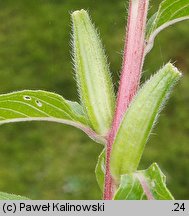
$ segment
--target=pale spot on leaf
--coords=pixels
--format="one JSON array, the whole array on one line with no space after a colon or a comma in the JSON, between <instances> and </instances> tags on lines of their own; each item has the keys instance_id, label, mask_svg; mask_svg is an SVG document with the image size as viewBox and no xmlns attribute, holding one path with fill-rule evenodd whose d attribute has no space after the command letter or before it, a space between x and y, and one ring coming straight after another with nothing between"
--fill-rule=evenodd
<instances>
[{"instance_id":1,"label":"pale spot on leaf","mask_svg":"<svg viewBox=\"0 0 189 216\"><path fill-rule=\"evenodd\" d=\"M36 103L38 107L42 107L42 103L40 101L36 100Z\"/></svg>"},{"instance_id":2,"label":"pale spot on leaf","mask_svg":"<svg viewBox=\"0 0 189 216\"><path fill-rule=\"evenodd\" d=\"M29 96L23 96L24 100L31 100L31 97Z\"/></svg>"}]
</instances>

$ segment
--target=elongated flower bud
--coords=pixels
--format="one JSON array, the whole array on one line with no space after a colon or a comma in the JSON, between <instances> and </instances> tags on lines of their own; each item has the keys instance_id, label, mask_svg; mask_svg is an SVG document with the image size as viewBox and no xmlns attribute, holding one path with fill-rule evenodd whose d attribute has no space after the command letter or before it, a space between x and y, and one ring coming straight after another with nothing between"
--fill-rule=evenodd
<instances>
[{"instance_id":1,"label":"elongated flower bud","mask_svg":"<svg viewBox=\"0 0 189 216\"><path fill-rule=\"evenodd\" d=\"M171 64L169 63L164 67L155 75L148 81L144 85L139 91L130 106L128 110L124 115L123 119L121 123L114 141L111 157L111 172L114 178L118 181L120 177L120 175L130 173L136 171L142 155L147 140L163 104L171 88L181 75L181 73Z\"/></svg>"},{"instance_id":2,"label":"elongated flower bud","mask_svg":"<svg viewBox=\"0 0 189 216\"><path fill-rule=\"evenodd\" d=\"M73 24L73 39L75 68L81 102L86 112L94 130L101 135L105 135L108 131L111 125L114 109L114 96L113 85L111 79L106 57L104 51L97 33L93 25L92 24L88 14L85 10L73 12L72 16Z\"/></svg>"}]
</instances>

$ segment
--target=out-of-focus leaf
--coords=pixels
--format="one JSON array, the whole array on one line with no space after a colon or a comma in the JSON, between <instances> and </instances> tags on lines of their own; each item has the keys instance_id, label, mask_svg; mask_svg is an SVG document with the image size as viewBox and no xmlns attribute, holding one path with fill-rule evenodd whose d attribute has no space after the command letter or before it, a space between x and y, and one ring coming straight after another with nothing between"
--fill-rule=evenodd
<instances>
[{"instance_id":1,"label":"out-of-focus leaf","mask_svg":"<svg viewBox=\"0 0 189 216\"><path fill-rule=\"evenodd\" d=\"M115 195L114 199L117 200L172 200L174 199L170 192L169 191L166 186L166 178L156 163L153 163L147 170L139 171L136 172L131 174L126 174L121 176L121 182L119 187Z\"/></svg>"},{"instance_id":2,"label":"out-of-focus leaf","mask_svg":"<svg viewBox=\"0 0 189 216\"><path fill-rule=\"evenodd\" d=\"M115 99L114 96L113 86L107 61L101 42L95 29L89 17L88 13L84 10L72 12L73 28L73 37L74 59L75 69L77 82L82 105L85 110L92 125L94 130L99 134L104 135L107 133L110 128L113 116Z\"/></svg>"},{"instance_id":3,"label":"out-of-focus leaf","mask_svg":"<svg viewBox=\"0 0 189 216\"><path fill-rule=\"evenodd\" d=\"M104 139L100 136L99 136L92 130L90 128L89 122L86 116L84 115L82 107L77 103L66 100L59 95L49 92L43 91L37 90L39 91L23 90L25 91L20 91L7 94L0 95L0 124L8 123L12 122L31 121L49 121L61 123L71 125L81 129L86 133L93 139L94 139L98 142L104 143Z\"/></svg>"},{"instance_id":4,"label":"out-of-focus leaf","mask_svg":"<svg viewBox=\"0 0 189 216\"><path fill-rule=\"evenodd\" d=\"M105 171L105 149L103 149L103 150L99 156L98 159L97 164L95 169L95 173L98 184L102 192L104 188Z\"/></svg>"},{"instance_id":5,"label":"out-of-focus leaf","mask_svg":"<svg viewBox=\"0 0 189 216\"><path fill-rule=\"evenodd\" d=\"M170 90L177 80L180 78L181 74L172 64L169 63L164 67L148 81L143 86L133 100L130 106L124 116L119 128L116 136L114 142L111 155L111 172L115 180L119 181L121 175L130 173L135 172L137 168L141 158L144 148L154 124L164 102L167 97Z\"/></svg>"},{"instance_id":6,"label":"out-of-focus leaf","mask_svg":"<svg viewBox=\"0 0 189 216\"><path fill-rule=\"evenodd\" d=\"M155 37L159 34L158 33L169 26L181 21L189 19L189 1L187 0L163 0L159 7L158 11L149 19L147 27L147 34L146 36L147 44L145 52L147 53L152 49L154 42Z\"/></svg>"},{"instance_id":7,"label":"out-of-focus leaf","mask_svg":"<svg viewBox=\"0 0 189 216\"><path fill-rule=\"evenodd\" d=\"M30 200L28 198L18 195L10 194L2 192L0 192L0 200Z\"/></svg>"}]
</instances>

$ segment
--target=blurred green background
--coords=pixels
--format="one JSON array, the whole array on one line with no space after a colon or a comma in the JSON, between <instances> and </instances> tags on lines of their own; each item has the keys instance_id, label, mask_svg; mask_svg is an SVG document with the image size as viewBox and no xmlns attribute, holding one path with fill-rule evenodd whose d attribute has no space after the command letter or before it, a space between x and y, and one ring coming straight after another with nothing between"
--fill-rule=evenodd
<instances>
[{"instance_id":1,"label":"blurred green background","mask_svg":"<svg viewBox=\"0 0 189 216\"><path fill-rule=\"evenodd\" d=\"M77 92L72 70L70 37L71 29L70 12L82 8L88 9L92 18L99 30L108 55L116 88L118 84L118 78L121 66L125 30L126 0L29 0L7 0L0 2L0 93L7 93L15 90L30 89L41 89L55 92L63 95L66 99L77 100ZM101 195L95 179L94 170L98 155L102 149L102 146L94 143L83 132L71 127L53 123L34 122L30 123L19 123L2 125L0 129L0 191L24 195L34 199L100 199ZM154 161L158 163L167 177L167 184L176 199L189 199L189 193L189 86L189 22L185 21L169 28L160 34L156 40L154 50L146 57L143 76L143 81L147 79L164 64L170 60L183 72L184 76L180 83L176 86L168 104L161 114L157 125L150 138L139 168L146 168ZM150 15L155 11L160 1L151 1Z\"/></svg>"}]
</instances>

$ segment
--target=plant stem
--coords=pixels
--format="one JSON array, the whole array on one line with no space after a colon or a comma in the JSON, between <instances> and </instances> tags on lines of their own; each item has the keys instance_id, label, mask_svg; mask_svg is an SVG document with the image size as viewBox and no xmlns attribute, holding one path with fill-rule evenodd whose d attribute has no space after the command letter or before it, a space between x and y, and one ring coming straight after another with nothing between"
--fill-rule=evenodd
<instances>
[{"instance_id":1,"label":"plant stem","mask_svg":"<svg viewBox=\"0 0 189 216\"><path fill-rule=\"evenodd\" d=\"M143 65L144 58L145 38L145 31L146 25L147 15L149 0L131 0L130 3L129 13L128 17L127 38L126 38L124 54L123 65L120 82L118 93L116 110L114 123L113 128L116 132L118 128L123 116L135 94L138 88L140 81L141 73Z\"/></svg>"},{"instance_id":2,"label":"plant stem","mask_svg":"<svg viewBox=\"0 0 189 216\"><path fill-rule=\"evenodd\" d=\"M110 159L112 146L118 129L123 116L127 109L138 88L139 85L144 58L145 38L145 31L149 1L150 0L130 0L129 9L127 30L124 53L123 64L120 82L118 92L116 109L112 126L108 139L107 147L106 152L106 172L105 179L104 200L111 200L113 196L115 184L113 182L110 171Z\"/></svg>"},{"instance_id":3,"label":"plant stem","mask_svg":"<svg viewBox=\"0 0 189 216\"><path fill-rule=\"evenodd\" d=\"M104 194L104 200L111 200L113 196L114 192L113 188L114 188L113 178L112 178L110 170L110 159L111 151L113 142L114 138L113 140L113 134L111 130L110 133L108 136L106 148L106 170L105 177Z\"/></svg>"}]
</instances>

